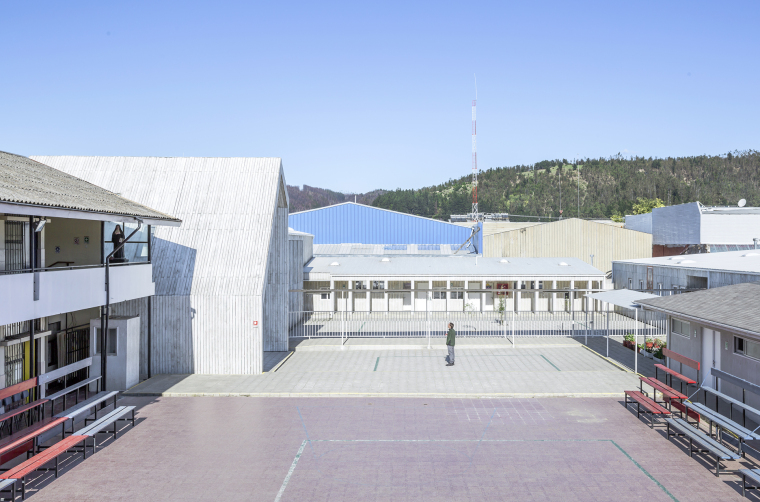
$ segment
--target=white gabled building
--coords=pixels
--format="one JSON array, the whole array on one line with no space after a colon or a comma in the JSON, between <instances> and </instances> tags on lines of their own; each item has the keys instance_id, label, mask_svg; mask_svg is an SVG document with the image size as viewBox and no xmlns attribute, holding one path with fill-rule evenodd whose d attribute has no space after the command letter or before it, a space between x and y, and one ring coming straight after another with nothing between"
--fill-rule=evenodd
<instances>
[{"instance_id":1,"label":"white gabled building","mask_svg":"<svg viewBox=\"0 0 760 502\"><path fill-rule=\"evenodd\" d=\"M33 158L107 189L120 192L123 196L173 214L183 220L182 228L160 228L153 235L155 296L151 301L136 300L113 306L116 313L151 318L152 336L150 365L151 373L260 374L263 370L263 351L287 351L288 259L288 200L281 158L194 158L53 156Z\"/></svg>"}]
</instances>

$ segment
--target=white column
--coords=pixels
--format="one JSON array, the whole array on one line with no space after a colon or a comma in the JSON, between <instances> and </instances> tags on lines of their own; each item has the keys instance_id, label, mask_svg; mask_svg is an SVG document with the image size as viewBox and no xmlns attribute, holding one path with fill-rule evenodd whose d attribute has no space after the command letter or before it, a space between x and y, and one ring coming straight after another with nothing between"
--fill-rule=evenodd
<instances>
[{"instance_id":1,"label":"white column","mask_svg":"<svg viewBox=\"0 0 760 502\"><path fill-rule=\"evenodd\" d=\"M575 294L571 291L570 291L569 295L570 301L570 310L573 311L574 309L574 304ZM576 281L572 280L570 282L569 289L574 289L575 287L575 282Z\"/></svg>"},{"instance_id":2,"label":"white column","mask_svg":"<svg viewBox=\"0 0 760 502\"><path fill-rule=\"evenodd\" d=\"M556 308L556 293L552 293L551 296L551 300L550 298L551 304L549 310L552 312L554 312ZM557 282L558 281L554 280L551 285L551 289L556 290L557 288Z\"/></svg>"},{"instance_id":3,"label":"white column","mask_svg":"<svg viewBox=\"0 0 760 502\"><path fill-rule=\"evenodd\" d=\"M328 296L330 300L330 304L332 305L331 309L332 311L336 311L338 310L337 305L336 294L331 291L335 288L334 282L336 282L332 279L331 278L329 285L330 290L331 290Z\"/></svg>"},{"instance_id":4,"label":"white column","mask_svg":"<svg viewBox=\"0 0 760 502\"><path fill-rule=\"evenodd\" d=\"M523 282L524 281L517 281L516 284L515 292L514 297L514 310L519 312L521 300L521 294L520 290L522 286Z\"/></svg>"},{"instance_id":5,"label":"white column","mask_svg":"<svg viewBox=\"0 0 760 502\"><path fill-rule=\"evenodd\" d=\"M411 297L411 302L412 312L416 312L416 301L415 294L416 296L415 289L415 282L416 281L412 280L410 285L411 287L411 293L410 291Z\"/></svg>"},{"instance_id":6,"label":"white column","mask_svg":"<svg viewBox=\"0 0 760 502\"><path fill-rule=\"evenodd\" d=\"M350 311L354 312L353 284L354 285L353 281L349 280L348 283L348 305L350 308L349 312Z\"/></svg>"},{"instance_id":7,"label":"white column","mask_svg":"<svg viewBox=\"0 0 760 502\"><path fill-rule=\"evenodd\" d=\"M445 312L449 312L449 301L450 293L448 290L450 290L450 285L451 281L447 279L446 283L446 287L447 291L446 290L445 297Z\"/></svg>"},{"instance_id":8,"label":"white column","mask_svg":"<svg viewBox=\"0 0 760 502\"><path fill-rule=\"evenodd\" d=\"M533 300L532 311L534 312L537 310L539 298L539 293L540 292L536 291L533 294ZM539 281L534 279L533 284L534 288L537 289Z\"/></svg>"}]
</instances>

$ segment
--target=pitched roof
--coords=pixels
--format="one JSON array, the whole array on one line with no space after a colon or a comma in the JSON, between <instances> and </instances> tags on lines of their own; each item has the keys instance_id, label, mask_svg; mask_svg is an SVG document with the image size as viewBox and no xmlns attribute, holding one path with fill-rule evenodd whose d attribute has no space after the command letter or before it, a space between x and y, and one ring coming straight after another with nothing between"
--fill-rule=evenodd
<instances>
[{"instance_id":1,"label":"pitched roof","mask_svg":"<svg viewBox=\"0 0 760 502\"><path fill-rule=\"evenodd\" d=\"M590 298L614 305L630 309L633 308L638 308L636 304L639 300L659 298L659 296L657 295L626 289L620 289L618 290L610 290L592 294L587 296Z\"/></svg>"},{"instance_id":2,"label":"pitched roof","mask_svg":"<svg viewBox=\"0 0 760 502\"><path fill-rule=\"evenodd\" d=\"M650 309L664 312L676 316L681 315L697 321L701 321L707 324L720 325L760 335L760 309L757 304L760 297L760 282L751 282L715 288L696 292L686 293L654 299L640 300L635 302Z\"/></svg>"},{"instance_id":3,"label":"pitched roof","mask_svg":"<svg viewBox=\"0 0 760 502\"><path fill-rule=\"evenodd\" d=\"M126 196L183 218L181 228L160 227L155 229L152 251L153 274L157 296L192 295L225 296L262 294L274 219L278 208L287 211L287 199L281 158L121 157L100 157L55 156L36 158L61 170L107 188L118 189ZM283 221L282 230L287 231Z\"/></svg>"},{"instance_id":4,"label":"pitched roof","mask_svg":"<svg viewBox=\"0 0 760 502\"><path fill-rule=\"evenodd\" d=\"M35 206L105 214L117 216L133 216L155 220L177 223L181 220L133 201L86 181L29 158L0 151L0 202L30 206Z\"/></svg>"}]
</instances>

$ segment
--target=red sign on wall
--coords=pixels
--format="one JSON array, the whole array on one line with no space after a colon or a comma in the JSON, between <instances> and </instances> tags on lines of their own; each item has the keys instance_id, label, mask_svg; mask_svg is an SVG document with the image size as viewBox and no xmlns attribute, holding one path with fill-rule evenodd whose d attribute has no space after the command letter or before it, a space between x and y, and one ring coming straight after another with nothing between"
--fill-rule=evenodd
<instances>
[{"instance_id":1,"label":"red sign on wall","mask_svg":"<svg viewBox=\"0 0 760 502\"><path fill-rule=\"evenodd\" d=\"M509 290L510 286L508 282L504 282L502 283L496 283L496 289L499 290ZM506 296L506 293L502 292L501 293L497 292L495 296Z\"/></svg>"},{"instance_id":2,"label":"red sign on wall","mask_svg":"<svg viewBox=\"0 0 760 502\"><path fill-rule=\"evenodd\" d=\"M258 326L258 321L253 321L253 325L256 326Z\"/></svg>"}]
</instances>

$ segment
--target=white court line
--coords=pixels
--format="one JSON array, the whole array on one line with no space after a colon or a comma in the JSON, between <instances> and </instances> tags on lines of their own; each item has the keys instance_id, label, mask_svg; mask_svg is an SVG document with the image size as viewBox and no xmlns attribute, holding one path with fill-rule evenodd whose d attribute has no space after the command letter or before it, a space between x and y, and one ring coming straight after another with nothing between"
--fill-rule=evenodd
<instances>
[{"instance_id":1,"label":"white court line","mask_svg":"<svg viewBox=\"0 0 760 502\"><path fill-rule=\"evenodd\" d=\"M279 502L293 473L295 469L299 459L303 452L307 443L307 440L304 440L297 453L286 476L280 489L276 497L274 502Z\"/></svg>"}]
</instances>

